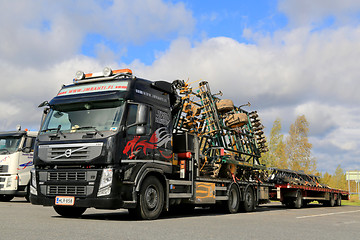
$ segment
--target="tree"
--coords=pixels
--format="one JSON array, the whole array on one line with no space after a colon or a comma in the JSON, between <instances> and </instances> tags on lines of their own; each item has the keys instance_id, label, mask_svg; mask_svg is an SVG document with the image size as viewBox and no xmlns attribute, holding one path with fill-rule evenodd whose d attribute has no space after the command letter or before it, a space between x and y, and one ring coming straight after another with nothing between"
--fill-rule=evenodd
<instances>
[{"instance_id":1,"label":"tree","mask_svg":"<svg viewBox=\"0 0 360 240\"><path fill-rule=\"evenodd\" d=\"M303 170L305 173L314 174L316 173L316 161L311 155L312 144L308 140L309 124L304 115L297 117L295 123L290 126L289 135L286 141L286 145L285 152L288 162L290 169L298 171L299 170Z\"/></svg>"},{"instance_id":2,"label":"tree","mask_svg":"<svg viewBox=\"0 0 360 240\"><path fill-rule=\"evenodd\" d=\"M329 184L332 188L343 189L347 189L346 177L344 172L340 164L339 164L336 169L334 175L333 175L331 180Z\"/></svg>"},{"instance_id":3,"label":"tree","mask_svg":"<svg viewBox=\"0 0 360 240\"><path fill-rule=\"evenodd\" d=\"M280 119L276 119L273 124L273 126L270 133L270 138L268 144L269 151L263 157L265 161L267 166L272 167L281 168L279 169L284 169L288 168L287 163L285 152L285 144L283 140L283 134L281 134L281 121Z\"/></svg>"},{"instance_id":4,"label":"tree","mask_svg":"<svg viewBox=\"0 0 360 240\"><path fill-rule=\"evenodd\" d=\"M324 173L326 174L323 174L320 178L320 183L325 185L329 185L330 184L332 179L332 175L327 172Z\"/></svg>"}]
</instances>

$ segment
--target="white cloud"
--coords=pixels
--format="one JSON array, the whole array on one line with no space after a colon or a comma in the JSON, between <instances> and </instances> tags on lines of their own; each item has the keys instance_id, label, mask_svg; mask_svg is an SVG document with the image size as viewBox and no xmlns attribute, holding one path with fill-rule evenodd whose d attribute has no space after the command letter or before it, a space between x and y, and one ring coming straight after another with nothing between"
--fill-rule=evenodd
<instances>
[{"instance_id":1,"label":"white cloud","mask_svg":"<svg viewBox=\"0 0 360 240\"><path fill-rule=\"evenodd\" d=\"M24 0L20 1L0 1L0 8L4 10L0 17L0 27L2 35L0 39L0 60L5 59L13 64L33 67L54 64L72 57L75 53L79 52L81 45L87 34L99 34L117 44L121 44L130 42L143 43L148 40L167 38L172 34L181 35L191 33L194 26L194 20L191 12L186 9L183 3L166 3L160 0L151 1L136 0L132 1L114 0L112 5L104 8L99 6L98 1L93 0L61 1L54 1L36 0L31 2Z\"/></svg>"},{"instance_id":2,"label":"white cloud","mask_svg":"<svg viewBox=\"0 0 360 240\"><path fill-rule=\"evenodd\" d=\"M274 36L265 36L247 29L244 33L248 37L254 39L255 44L245 44L230 38L222 37L210 38L195 43L190 41L185 35L193 30L195 20L182 3L173 4L160 1L115 1L112 5L99 7L98 1L61 1L53 2L38 0L30 2L24 1L0 1L0 9L7 9L0 17L0 68L1 72L0 117L0 130L9 130L19 123L28 128L37 129L41 116L41 110L36 107L41 102L55 96L63 83L71 83L75 71L98 72L107 64L113 68L130 66L115 61L126 52L126 43L168 38L174 34L180 37L173 41L165 52L157 52L156 59L151 65L146 65L138 59L129 64L135 75L153 80L165 80L186 79L190 78L190 82L201 79L209 81L213 93L222 90L225 98L232 98L237 106L251 101L252 109L258 109L261 117L269 132L275 119L281 117L284 132L288 131L290 124L294 122L297 115L305 114L311 125L311 140L318 163L319 169L333 172L339 162L349 167L360 166L355 160L359 155L359 136L360 96L357 91L360 87L358 66L358 56L360 56L360 25L343 25L333 29L324 29L314 32L311 27L303 24L296 28L274 32ZM312 20L329 14L343 15L351 6L356 7L356 2L346 1L343 11L335 8L337 1L330 1L330 7L322 2L326 9L321 11L319 3L307 7L307 1L291 1L280 3L280 8L291 17L291 21L299 23L307 23L306 17ZM117 44L120 51L115 52L109 44L101 41L95 46L96 59L79 55L79 51L87 34L99 34ZM290 7L297 3L302 11L294 12ZM304 19L300 16L305 12Z\"/></svg>"},{"instance_id":3,"label":"white cloud","mask_svg":"<svg viewBox=\"0 0 360 240\"><path fill-rule=\"evenodd\" d=\"M360 2L357 0L301 0L280 0L278 6L279 11L284 12L289 19L290 25L296 25L294 26L305 25L311 25L315 26L321 24L328 17L334 17L336 21L342 24L352 22L356 16L360 9Z\"/></svg>"}]
</instances>

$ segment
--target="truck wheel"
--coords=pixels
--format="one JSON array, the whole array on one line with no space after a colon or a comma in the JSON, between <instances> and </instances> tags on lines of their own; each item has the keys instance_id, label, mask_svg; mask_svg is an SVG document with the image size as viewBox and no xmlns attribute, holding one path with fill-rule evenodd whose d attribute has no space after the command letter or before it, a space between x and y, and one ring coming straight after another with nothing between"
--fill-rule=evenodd
<instances>
[{"instance_id":1,"label":"truck wheel","mask_svg":"<svg viewBox=\"0 0 360 240\"><path fill-rule=\"evenodd\" d=\"M332 194L330 194L330 200L328 202L328 206L330 207L334 207L335 206L335 202L334 195Z\"/></svg>"},{"instance_id":2,"label":"truck wheel","mask_svg":"<svg viewBox=\"0 0 360 240\"><path fill-rule=\"evenodd\" d=\"M25 198L27 202L30 202L30 184L28 184L26 188L26 193Z\"/></svg>"},{"instance_id":3,"label":"truck wheel","mask_svg":"<svg viewBox=\"0 0 360 240\"><path fill-rule=\"evenodd\" d=\"M85 207L78 207L60 206L53 206L54 210L60 215L64 217L79 217L85 212L87 208Z\"/></svg>"},{"instance_id":4,"label":"truck wheel","mask_svg":"<svg viewBox=\"0 0 360 240\"><path fill-rule=\"evenodd\" d=\"M294 201L294 208L299 209L302 207L302 195L301 191L297 191L297 195L295 200Z\"/></svg>"},{"instance_id":5,"label":"truck wheel","mask_svg":"<svg viewBox=\"0 0 360 240\"><path fill-rule=\"evenodd\" d=\"M236 184L232 184L228 192L228 199L225 204L224 209L227 213L237 213L239 209L240 203L240 193L239 189Z\"/></svg>"},{"instance_id":6,"label":"truck wheel","mask_svg":"<svg viewBox=\"0 0 360 240\"><path fill-rule=\"evenodd\" d=\"M13 195L7 195L1 194L0 197L0 201L3 202L7 202L11 201L14 197Z\"/></svg>"},{"instance_id":7,"label":"truck wheel","mask_svg":"<svg viewBox=\"0 0 360 240\"><path fill-rule=\"evenodd\" d=\"M341 194L338 194L337 197L336 205L339 206L341 206L342 205L341 200L342 202Z\"/></svg>"},{"instance_id":8,"label":"truck wheel","mask_svg":"<svg viewBox=\"0 0 360 240\"><path fill-rule=\"evenodd\" d=\"M146 178L142 184L140 191L140 195L138 204L134 211L130 211L138 218L146 220L152 220L158 218L162 212L164 205L164 192L163 187L159 180L155 176L151 176Z\"/></svg>"},{"instance_id":9,"label":"truck wheel","mask_svg":"<svg viewBox=\"0 0 360 240\"><path fill-rule=\"evenodd\" d=\"M245 192L244 196L244 200L242 208L245 212L250 212L254 210L254 195L253 191L251 187L248 187Z\"/></svg>"}]
</instances>

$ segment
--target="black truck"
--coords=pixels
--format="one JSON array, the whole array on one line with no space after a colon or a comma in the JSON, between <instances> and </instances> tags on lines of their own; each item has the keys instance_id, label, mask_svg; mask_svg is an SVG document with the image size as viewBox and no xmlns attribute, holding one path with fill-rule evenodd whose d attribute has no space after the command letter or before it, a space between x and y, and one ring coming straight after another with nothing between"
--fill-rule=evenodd
<instances>
[{"instance_id":1,"label":"black truck","mask_svg":"<svg viewBox=\"0 0 360 240\"><path fill-rule=\"evenodd\" d=\"M241 209L252 212L259 203L269 202L269 190L274 184L265 182L265 167L259 161L262 152L267 151L261 125L257 112L248 112L234 105L231 100L221 100L217 94L212 94L208 82L200 82L197 92L184 80L176 80L172 82L160 81L151 81L135 77L129 69L113 70L106 67L102 73L88 74L78 71L72 84L63 86L57 95L49 102L45 101L38 107L45 107L40 132L35 144L34 159L34 169L31 177L30 198L32 204L52 206L59 215L70 217L81 216L87 208L108 209L127 208L130 213L141 219L156 219L164 211L181 206L192 209L197 206L212 206L233 214Z\"/></svg>"}]
</instances>

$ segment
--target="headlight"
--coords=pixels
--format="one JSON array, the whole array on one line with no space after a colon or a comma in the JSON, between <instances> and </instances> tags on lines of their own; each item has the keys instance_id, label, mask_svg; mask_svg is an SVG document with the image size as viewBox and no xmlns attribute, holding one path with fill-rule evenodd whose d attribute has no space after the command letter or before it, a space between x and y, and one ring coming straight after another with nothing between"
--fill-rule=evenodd
<instances>
[{"instance_id":1,"label":"headlight","mask_svg":"<svg viewBox=\"0 0 360 240\"><path fill-rule=\"evenodd\" d=\"M31 169L31 185L36 188L36 176L35 169Z\"/></svg>"},{"instance_id":2,"label":"headlight","mask_svg":"<svg viewBox=\"0 0 360 240\"><path fill-rule=\"evenodd\" d=\"M11 187L12 183L12 176L11 176L8 178L7 179L6 187Z\"/></svg>"},{"instance_id":3,"label":"headlight","mask_svg":"<svg viewBox=\"0 0 360 240\"><path fill-rule=\"evenodd\" d=\"M111 192L111 186L113 178L113 169L109 168L107 169L103 169L103 170L100 182L99 190L97 196L102 196L109 195Z\"/></svg>"}]
</instances>

